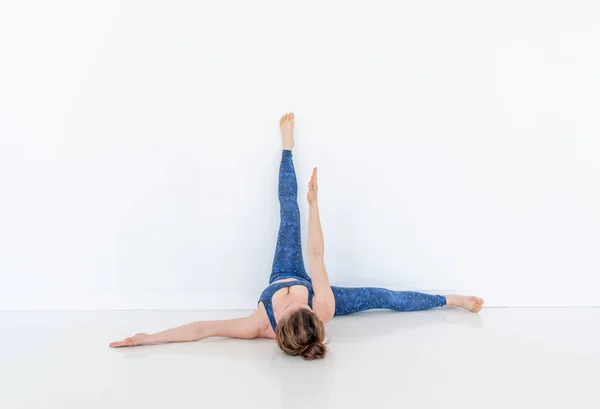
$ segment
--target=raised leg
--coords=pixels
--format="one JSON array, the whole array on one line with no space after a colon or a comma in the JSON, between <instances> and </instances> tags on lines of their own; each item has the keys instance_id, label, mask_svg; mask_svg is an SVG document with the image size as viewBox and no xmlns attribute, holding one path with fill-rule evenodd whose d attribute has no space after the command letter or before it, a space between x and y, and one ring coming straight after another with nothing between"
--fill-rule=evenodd
<instances>
[{"instance_id":1,"label":"raised leg","mask_svg":"<svg viewBox=\"0 0 600 409\"><path fill-rule=\"evenodd\" d=\"M302 254L300 222L300 215L297 200L297 181L292 158L293 136L293 114L287 114L282 119L283 148L279 172L280 226L271 275L269 283L285 278L298 278L311 281L305 270Z\"/></svg>"}]
</instances>

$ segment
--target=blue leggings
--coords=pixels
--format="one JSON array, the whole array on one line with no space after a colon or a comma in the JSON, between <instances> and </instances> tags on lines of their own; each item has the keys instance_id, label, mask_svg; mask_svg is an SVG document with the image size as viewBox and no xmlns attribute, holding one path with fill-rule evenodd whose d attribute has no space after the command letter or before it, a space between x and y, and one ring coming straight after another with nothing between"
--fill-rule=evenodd
<instances>
[{"instance_id":1,"label":"blue leggings","mask_svg":"<svg viewBox=\"0 0 600 409\"><path fill-rule=\"evenodd\" d=\"M305 270L302 254L299 207L297 201L297 184L291 150L283 150L279 175L280 226L272 271L269 283L285 278L295 278L307 281L311 281ZM335 315L344 315L372 309L390 309L398 311L412 311L425 310L446 305L446 300L444 296L402 291L396 291L380 288L348 288L331 286L336 302Z\"/></svg>"}]
</instances>

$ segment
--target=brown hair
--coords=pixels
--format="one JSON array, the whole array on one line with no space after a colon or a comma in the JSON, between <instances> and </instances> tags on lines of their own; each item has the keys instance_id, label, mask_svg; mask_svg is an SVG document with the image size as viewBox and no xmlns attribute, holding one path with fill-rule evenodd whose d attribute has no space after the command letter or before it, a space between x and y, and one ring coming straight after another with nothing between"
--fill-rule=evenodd
<instances>
[{"instance_id":1,"label":"brown hair","mask_svg":"<svg viewBox=\"0 0 600 409\"><path fill-rule=\"evenodd\" d=\"M325 335L325 330L323 322L310 310L306 309L301 309L292 313L287 317L280 320L276 328L276 340L279 347L286 353L293 356L300 355L303 359L308 360L320 359L324 358L327 352L327 348L323 342Z\"/></svg>"}]
</instances>

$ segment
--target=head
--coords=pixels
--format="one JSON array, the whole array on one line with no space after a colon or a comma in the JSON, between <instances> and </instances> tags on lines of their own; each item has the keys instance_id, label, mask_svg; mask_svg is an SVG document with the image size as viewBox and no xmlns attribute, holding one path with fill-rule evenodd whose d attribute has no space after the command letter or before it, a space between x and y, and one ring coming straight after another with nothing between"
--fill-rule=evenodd
<instances>
[{"instance_id":1,"label":"head","mask_svg":"<svg viewBox=\"0 0 600 409\"><path fill-rule=\"evenodd\" d=\"M286 353L294 356L299 355L306 360L320 359L325 357L327 350L323 342L325 335L325 330L323 322L315 315L313 311L307 308L298 308L282 316L279 321L276 328L276 340L279 347Z\"/></svg>"}]
</instances>

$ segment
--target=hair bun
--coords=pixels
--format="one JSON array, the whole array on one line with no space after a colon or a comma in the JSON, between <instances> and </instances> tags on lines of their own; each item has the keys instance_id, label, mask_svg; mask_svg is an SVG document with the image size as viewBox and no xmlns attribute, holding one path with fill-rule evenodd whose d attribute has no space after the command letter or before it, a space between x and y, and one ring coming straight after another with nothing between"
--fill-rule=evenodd
<instances>
[{"instance_id":1,"label":"hair bun","mask_svg":"<svg viewBox=\"0 0 600 409\"><path fill-rule=\"evenodd\" d=\"M317 342L319 343L314 343L306 345L300 350L300 355L303 359L308 360L320 359L324 358L327 352L327 347L321 342Z\"/></svg>"}]
</instances>

